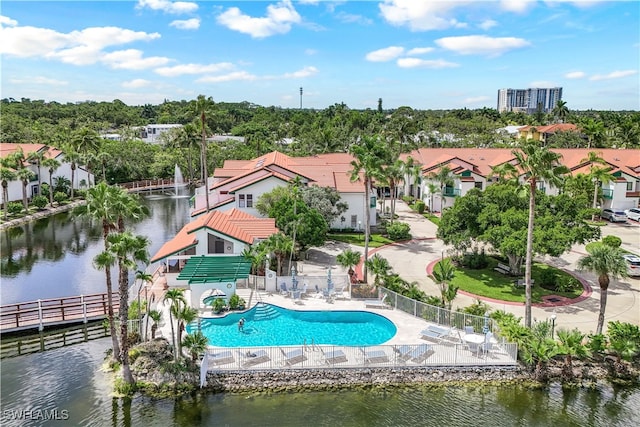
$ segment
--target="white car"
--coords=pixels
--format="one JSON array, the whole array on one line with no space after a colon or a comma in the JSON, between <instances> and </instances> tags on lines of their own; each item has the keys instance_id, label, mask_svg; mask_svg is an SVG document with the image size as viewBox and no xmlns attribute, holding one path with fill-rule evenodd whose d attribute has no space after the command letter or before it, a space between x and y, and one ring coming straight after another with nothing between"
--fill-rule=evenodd
<instances>
[{"instance_id":1,"label":"white car","mask_svg":"<svg viewBox=\"0 0 640 427\"><path fill-rule=\"evenodd\" d=\"M603 209L603 210L600 216L602 220L608 220L611 222L626 222L627 218L626 214L623 211L619 210L607 209Z\"/></svg>"},{"instance_id":2,"label":"white car","mask_svg":"<svg viewBox=\"0 0 640 427\"><path fill-rule=\"evenodd\" d=\"M640 209L636 208L632 208L624 211L628 219L634 220L636 221L640 221Z\"/></svg>"},{"instance_id":3,"label":"white car","mask_svg":"<svg viewBox=\"0 0 640 427\"><path fill-rule=\"evenodd\" d=\"M630 254L626 255L622 255L625 260L627 264L627 269L629 277L630 276L640 276L640 257L639 257L635 255Z\"/></svg>"}]
</instances>

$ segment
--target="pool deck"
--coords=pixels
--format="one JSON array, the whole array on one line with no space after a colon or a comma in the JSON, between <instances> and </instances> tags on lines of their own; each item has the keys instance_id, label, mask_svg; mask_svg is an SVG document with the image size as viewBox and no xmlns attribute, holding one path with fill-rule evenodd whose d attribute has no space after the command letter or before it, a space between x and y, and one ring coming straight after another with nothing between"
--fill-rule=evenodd
<instances>
[{"instance_id":1,"label":"pool deck","mask_svg":"<svg viewBox=\"0 0 640 427\"><path fill-rule=\"evenodd\" d=\"M385 316L396 325L397 332L391 339L377 346L355 347L324 345L316 345L305 343L295 346L232 348L210 346L207 353L206 366L207 371L232 370L307 369L338 368L382 368L444 366L516 366L514 345L493 340L493 349L487 354L481 354L464 341L464 333L454 330L442 339L432 340L421 336L420 332L435 324L393 308L367 308L367 300L336 299L331 303L313 293L301 300L294 300L276 293L272 294L261 292L258 301L293 310L326 311L366 311ZM297 350L299 358L293 363L288 362L284 353ZM171 334L170 325L166 322L161 328L163 336L170 338ZM200 310L200 317L220 317L209 310Z\"/></svg>"}]
</instances>

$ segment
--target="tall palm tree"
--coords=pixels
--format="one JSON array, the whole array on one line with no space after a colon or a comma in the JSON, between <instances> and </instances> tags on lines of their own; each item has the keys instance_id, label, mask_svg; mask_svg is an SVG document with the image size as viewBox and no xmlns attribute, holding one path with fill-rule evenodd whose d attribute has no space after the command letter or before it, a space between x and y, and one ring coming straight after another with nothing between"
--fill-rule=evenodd
<instances>
[{"instance_id":1,"label":"tall palm tree","mask_svg":"<svg viewBox=\"0 0 640 427\"><path fill-rule=\"evenodd\" d=\"M153 282L153 275L146 272L142 270L138 270L135 275L135 280L138 281L139 279L141 284L138 290L137 295L139 326L139 333L142 338L142 314L140 298L141 296L142 286ZM146 300L146 306L145 310L147 315L147 323L148 321L148 314L150 309L150 305L148 300ZM144 329L146 336L147 327L146 329L146 325Z\"/></svg>"},{"instance_id":2,"label":"tall palm tree","mask_svg":"<svg viewBox=\"0 0 640 427\"><path fill-rule=\"evenodd\" d=\"M435 194L440 193L440 189L437 184L432 182L431 182L426 183L426 184L430 199L429 211L432 213L435 211L434 206L434 198Z\"/></svg>"},{"instance_id":3,"label":"tall palm tree","mask_svg":"<svg viewBox=\"0 0 640 427\"><path fill-rule=\"evenodd\" d=\"M207 132L206 117L213 105L213 100L210 96L208 98L203 95L198 95L195 106L195 110L198 116L200 124L201 140L201 155L202 177L204 181L206 208L207 213L210 210L208 176L207 159L207 140L206 142Z\"/></svg>"},{"instance_id":4,"label":"tall palm tree","mask_svg":"<svg viewBox=\"0 0 640 427\"><path fill-rule=\"evenodd\" d=\"M45 158L42 162L42 166L48 169L49 175L49 201L51 206L53 206L54 195L53 178L53 173L60 167L60 163L57 159L53 158Z\"/></svg>"},{"instance_id":5,"label":"tall palm tree","mask_svg":"<svg viewBox=\"0 0 640 427\"><path fill-rule=\"evenodd\" d=\"M552 111L553 116L559 119L560 122L565 123L566 119L569 114L569 110L567 106L566 105L566 101L558 100L555 106Z\"/></svg>"},{"instance_id":6,"label":"tall palm tree","mask_svg":"<svg viewBox=\"0 0 640 427\"><path fill-rule=\"evenodd\" d=\"M390 192L390 208L391 212L390 223L393 223L395 214L396 202L397 190L398 184L402 181L404 174L404 161L397 159L392 163L385 168L383 173L389 186Z\"/></svg>"},{"instance_id":7,"label":"tall palm tree","mask_svg":"<svg viewBox=\"0 0 640 427\"><path fill-rule=\"evenodd\" d=\"M524 175L529 188L529 211L527 235L526 257L525 268L525 326L531 328L531 279L533 252L533 237L535 213L535 195L538 183L544 181L553 187L560 188L562 181L562 176L568 172L568 168L560 164L562 157L560 154L551 151L547 148L538 146L535 141L525 141L519 148L513 151L513 154L518 163L518 165Z\"/></svg>"},{"instance_id":8,"label":"tall palm tree","mask_svg":"<svg viewBox=\"0 0 640 427\"><path fill-rule=\"evenodd\" d=\"M35 174L30 169L24 168L19 168L16 173L17 178L21 181L22 185L22 190L23 202L25 214L28 214L28 206L29 208L27 193L27 187L29 183Z\"/></svg>"},{"instance_id":9,"label":"tall palm tree","mask_svg":"<svg viewBox=\"0 0 640 427\"><path fill-rule=\"evenodd\" d=\"M619 277L627 277L628 275L626 262L622 256L623 252L620 248L616 248L603 244L593 246L588 255L584 256L578 260L578 268L582 270L586 270L590 271L598 276L598 282L600 289L600 306L596 331L596 334L601 334L603 329L605 312L607 300L607 293L611 278L617 279Z\"/></svg>"},{"instance_id":10,"label":"tall palm tree","mask_svg":"<svg viewBox=\"0 0 640 427\"><path fill-rule=\"evenodd\" d=\"M587 162L590 163L590 169L589 176L594 183L594 192L592 208L597 210L597 205L600 186L601 182L603 184L610 183L613 179L609 172L610 172L611 168L603 168L593 165L598 164L606 165L607 163L601 155L602 154L592 151L590 151L586 157L579 162L583 163ZM596 214L595 211L592 215L592 221L595 221Z\"/></svg>"},{"instance_id":11,"label":"tall palm tree","mask_svg":"<svg viewBox=\"0 0 640 427\"><path fill-rule=\"evenodd\" d=\"M87 127L82 127L72 133L71 141L69 145L73 148L73 151L79 154L79 158L85 160L89 174L91 174L90 162L86 161L89 159L94 158L96 153L97 153L101 143L101 139L97 132ZM87 184L90 186L90 182Z\"/></svg>"},{"instance_id":12,"label":"tall palm tree","mask_svg":"<svg viewBox=\"0 0 640 427\"><path fill-rule=\"evenodd\" d=\"M157 310L150 310L148 314L148 316L152 319L154 323L151 328L151 336L152 340L155 339L156 332L160 322L162 318L162 312Z\"/></svg>"},{"instance_id":13,"label":"tall palm tree","mask_svg":"<svg viewBox=\"0 0 640 427\"><path fill-rule=\"evenodd\" d=\"M8 182L13 181L16 176L14 170L0 163L0 178L2 187L3 195L4 220L8 220L8 206L9 202L8 187Z\"/></svg>"},{"instance_id":14,"label":"tall palm tree","mask_svg":"<svg viewBox=\"0 0 640 427\"><path fill-rule=\"evenodd\" d=\"M371 221L370 214L370 192L372 187L373 179L379 175L388 153L386 149L384 141L378 136L364 136L361 140L351 145L350 152L354 157L351 163L350 181L354 182L357 181L362 181L364 185L365 194L363 206L364 206L365 224L365 237L364 256L365 262L368 258L368 254L370 234L370 225ZM363 279L366 284L367 278L367 267L366 262L363 268Z\"/></svg>"},{"instance_id":15,"label":"tall palm tree","mask_svg":"<svg viewBox=\"0 0 640 427\"><path fill-rule=\"evenodd\" d=\"M174 349L174 357L176 361L178 357L176 342L175 330L173 320L173 314L178 312L181 305L186 305L186 301L182 289L173 288L175 289L170 289L165 292L164 297L163 304L168 302L169 306L169 312L171 331L172 338L172 342Z\"/></svg>"},{"instance_id":16,"label":"tall palm tree","mask_svg":"<svg viewBox=\"0 0 640 427\"><path fill-rule=\"evenodd\" d=\"M447 165L441 167L438 171L435 171L429 174L429 178L439 183L441 196L441 207L440 211L442 212L446 203L445 187L453 185L453 174L451 168Z\"/></svg>"},{"instance_id":17,"label":"tall palm tree","mask_svg":"<svg viewBox=\"0 0 640 427\"><path fill-rule=\"evenodd\" d=\"M365 261L365 264L374 276L374 286L382 286L385 278L389 275L392 268L387 259L384 258L378 254L375 254L373 257Z\"/></svg>"},{"instance_id":18,"label":"tall palm tree","mask_svg":"<svg viewBox=\"0 0 640 427\"><path fill-rule=\"evenodd\" d=\"M38 189L42 188L41 187L41 169L42 163L44 159L45 154L44 152L39 150L40 151L35 151L31 153L27 156L27 161L35 163L37 167Z\"/></svg>"},{"instance_id":19,"label":"tall palm tree","mask_svg":"<svg viewBox=\"0 0 640 427\"><path fill-rule=\"evenodd\" d=\"M118 277L120 304L119 309L120 331L120 351L121 355L120 360L122 365L124 381L132 385L134 381L129 364L128 314L129 308L129 270L136 268L139 262L147 263L149 255L148 252L149 241L146 237L133 235L131 232L109 234L108 239L110 244L109 251L117 257L119 272Z\"/></svg>"},{"instance_id":20,"label":"tall palm tree","mask_svg":"<svg viewBox=\"0 0 640 427\"><path fill-rule=\"evenodd\" d=\"M590 118L587 118L584 123L580 127L581 132L587 136L588 143L587 148L592 148L593 144L598 145L599 142L601 142L605 135L605 128L603 123Z\"/></svg>"},{"instance_id":21,"label":"tall palm tree","mask_svg":"<svg viewBox=\"0 0 640 427\"><path fill-rule=\"evenodd\" d=\"M178 354L182 357L182 336L188 324L194 321L198 318L198 310L194 308L190 307L185 304L181 306L179 311L173 313L178 321L177 341L178 347Z\"/></svg>"},{"instance_id":22,"label":"tall palm tree","mask_svg":"<svg viewBox=\"0 0 640 427\"><path fill-rule=\"evenodd\" d=\"M567 379L573 379L573 366L572 364L574 356L580 358L587 356L587 348L583 343L585 335L577 329L570 330L560 329L557 334L559 343L558 348L558 354L565 356L565 365L563 368L563 376Z\"/></svg>"},{"instance_id":23,"label":"tall palm tree","mask_svg":"<svg viewBox=\"0 0 640 427\"><path fill-rule=\"evenodd\" d=\"M65 150L64 160L66 163L70 163L71 169L71 185L70 196L72 200L74 197L74 190L76 185L75 180L76 172L78 163L81 161L81 155L76 151L74 149L71 145L66 145Z\"/></svg>"},{"instance_id":24,"label":"tall palm tree","mask_svg":"<svg viewBox=\"0 0 640 427\"><path fill-rule=\"evenodd\" d=\"M282 276L282 265L287 256L291 254L294 250L294 243L292 238L281 232L270 235L264 242L266 248L275 255L277 263L277 274Z\"/></svg>"},{"instance_id":25,"label":"tall palm tree","mask_svg":"<svg viewBox=\"0 0 640 427\"><path fill-rule=\"evenodd\" d=\"M109 324L110 334L112 341L112 354L114 359L118 361L120 360L120 348L116 331L115 322L115 314L112 302L113 301L112 292L112 280L110 270L116 263L116 258L113 253L105 249L105 250L97 255L93 260L93 267L99 270L104 270L106 274L107 304L107 317Z\"/></svg>"}]
</instances>

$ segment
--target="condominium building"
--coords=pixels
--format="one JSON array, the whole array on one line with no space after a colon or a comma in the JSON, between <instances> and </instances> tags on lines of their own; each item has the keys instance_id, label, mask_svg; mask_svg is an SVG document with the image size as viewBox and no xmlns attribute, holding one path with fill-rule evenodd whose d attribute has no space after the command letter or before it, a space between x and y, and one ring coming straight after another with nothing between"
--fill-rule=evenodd
<instances>
[{"instance_id":1,"label":"condominium building","mask_svg":"<svg viewBox=\"0 0 640 427\"><path fill-rule=\"evenodd\" d=\"M562 87L553 88L501 89L498 92L498 97L497 108L498 112L505 112L509 111L518 112L523 112L529 114L536 113L540 107L541 112L549 113L556 105L558 100L562 99Z\"/></svg>"}]
</instances>

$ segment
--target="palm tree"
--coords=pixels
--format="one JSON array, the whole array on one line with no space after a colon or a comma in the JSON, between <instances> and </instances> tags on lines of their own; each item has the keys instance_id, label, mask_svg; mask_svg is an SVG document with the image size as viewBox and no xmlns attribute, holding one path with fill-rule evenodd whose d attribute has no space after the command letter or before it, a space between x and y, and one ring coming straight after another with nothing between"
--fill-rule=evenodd
<instances>
[{"instance_id":1,"label":"palm tree","mask_svg":"<svg viewBox=\"0 0 640 427\"><path fill-rule=\"evenodd\" d=\"M97 255L96 256L93 261L94 268L105 271L106 275L107 303L107 314L112 342L112 353L115 360L120 361L120 349L116 332L115 323L115 315L112 300L113 302L112 285L112 280L110 272L111 267L115 265L116 261L116 258L114 254L106 249Z\"/></svg>"},{"instance_id":2,"label":"palm tree","mask_svg":"<svg viewBox=\"0 0 640 427\"><path fill-rule=\"evenodd\" d=\"M30 181L35 175L30 169L24 168L19 168L16 173L16 177L20 180L22 184L22 188L23 202L25 214L28 214L28 206L27 187Z\"/></svg>"},{"instance_id":3,"label":"palm tree","mask_svg":"<svg viewBox=\"0 0 640 427\"><path fill-rule=\"evenodd\" d=\"M45 153L42 151L34 151L27 156L27 160L30 162L34 162L36 164L38 172L37 174L38 182L38 189L42 188L41 187L41 168Z\"/></svg>"},{"instance_id":4,"label":"palm tree","mask_svg":"<svg viewBox=\"0 0 640 427\"><path fill-rule=\"evenodd\" d=\"M117 257L119 272L118 278L120 302L119 310L120 330L120 347L122 368L124 381L129 384L133 384L134 380L130 370L129 361L128 317L129 305L129 270L135 268L139 262L147 263L149 255L148 252L149 240L143 236L136 236L129 232L111 234L108 236L109 246L109 250Z\"/></svg>"},{"instance_id":5,"label":"palm tree","mask_svg":"<svg viewBox=\"0 0 640 427\"><path fill-rule=\"evenodd\" d=\"M436 172L435 171L429 174L429 178L439 183L440 190L441 196L441 206L440 211L442 212L446 203L446 198L445 187L453 185L453 176L451 168L447 165L443 166Z\"/></svg>"},{"instance_id":6,"label":"palm tree","mask_svg":"<svg viewBox=\"0 0 640 427\"><path fill-rule=\"evenodd\" d=\"M581 163L590 162L590 171L589 176L594 183L594 190L593 203L592 207L595 211L592 215L592 221L595 221L598 198L600 186L600 183L605 184L611 182L613 179L609 173L612 168L601 168L593 165L594 163L606 165L607 163L598 152L590 151L587 157L580 161Z\"/></svg>"},{"instance_id":7,"label":"palm tree","mask_svg":"<svg viewBox=\"0 0 640 427\"><path fill-rule=\"evenodd\" d=\"M353 268L360 262L361 256L359 252L352 250L348 248L344 251L336 256L336 260L338 264L342 267L347 269L349 277L350 277L351 283L355 283L355 272Z\"/></svg>"},{"instance_id":8,"label":"palm tree","mask_svg":"<svg viewBox=\"0 0 640 427\"><path fill-rule=\"evenodd\" d=\"M148 315L154 322L151 328L151 336L152 340L155 339L156 332L160 322L162 318L162 312L157 310L150 310L148 314Z\"/></svg>"},{"instance_id":9,"label":"palm tree","mask_svg":"<svg viewBox=\"0 0 640 427\"><path fill-rule=\"evenodd\" d=\"M75 173L77 168L77 164L80 162L81 158L80 154L74 150L73 146L67 145L65 148L65 155L64 160L66 163L70 163L71 167L71 185L70 196L72 200L74 198L75 178Z\"/></svg>"},{"instance_id":10,"label":"palm tree","mask_svg":"<svg viewBox=\"0 0 640 427\"><path fill-rule=\"evenodd\" d=\"M411 191L411 197L417 197L417 191L419 183L420 178L422 173L422 165L409 155L404 163L403 168L404 175L407 182L413 182L413 191Z\"/></svg>"},{"instance_id":11,"label":"palm tree","mask_svg":"<svg viewBox=\"0 0 640 427\"><path fill-rule=\"evenodd\" d=\"M351 145L350 152L355 158L351 163L352 169L350 179L353 182L362 180L364 185L365 193L364 201L365 227L365 236L364 257L365 261L368 259L368 254L370 234L370 191L372 187L373 179L380 173L384 160L387 156L387 152L384 143L379 136L365 136L359 141ZM366 284L367 278L367 266L365 262L363 274L363 279Z\"/></svg>"},{"instance_id":12,"label":"palm tree","mask_svg":"<svg viewBox=\"0 0 640 427\"><path fill-rule=\"evenodd\" d=\"M42 166L48 169L49 175L49 197L50 205L53 206L54 187L53 186L53 174L60 166L60 162L54 158L45 158L42 162Z\"/></svg>"},{"instance_id":13,"label":"palm tree","mask_svg":"<svg viewBox=\"0 0 640 427\"><path fill-rule=\"evenodd\" d=\"M169 302L169 313L173 348L174 346L174 357L176 361L178 356L175 335L175 331L173 321L173 313L178 312L181 304L187 304L182 289L170 289L165 292L163 304Z\"/></svg>"},{"instance_id":14,"label":"palm tree","mask_svg":"<svg viewBox=\"0 0 640 427\"><path fill-rule=\"evenodd\" d=\"M563 369L563 377L569 380L573 378L573 369L572 362L574 357L581 358L587 356L587 348L583 343L585 335L576 329L570 330L560 329L557 334L559 343L558 348L558 355L565 355L565 365Z\"/></svg>"},{"instance_id":15,"label":"palm tree","mask_svg":"<svg viewBox=\"0 0 640 427\"><path fill-rule=\"evenodd\" d=\"M438 193L440 193L440 189L437 184L436 184L432 182L428 182L427 184L426 182L427 189L429 193L430 199L429 211L432 213L434 212L434 195Z\"/></svg>"},{"instance_id":16,"label":"palm tree","mask_svg":"<svg viewBox=\"0 0 640 427\"><path fill-rule=\"evenodd\" d=\"M491 167L492 175L497 178L499 182L517 180L518 172L516 167L512 164L508 162L505 162Z\"/></svg>"},{"instance_id":17,"label":"palm tree","mask_svg":"<svg viewBox=\"0 0 640 427\"><path fill-rule=\"evenodd\" d=\"M569 110L567 106L566 105L566 101L558 100L555 107L553 108L552 113L554 117L556 117L563 123L565 122L567 117L569 114Z\"/></svg>"},{"instance_id":18,"label":"palm tree","mask_svg":"<svg viewBox=\"0 0 640 427\"><path fill-rule=\"evenodd\" d=\"M204 181L206 206L206 211L210 211L208 178L207 160L206 121L206 115L209 113L210 109L213 105L213 101L211 97L206 98L204 95L198 95L195 106L195 110L200 120L201 142L201 155L202 177Z\"/></svg>"},{"instance_id":19,"label":"palm tree","mask_svg":"<svg viewBox=\"0 0 640 427\"><path fill-rule=\"evenodd\" d=\"M628 275L626 262L623 257L623 251L619 248L615 248L604 244L599 245L595 245L588 255L584 256L578 260L578 269L590 271L598 276L598 282L600 289L600 306L596 334L601 334L603 329L607 297L607 292L610 282L612 276L615 280L619 277L627 277Z\"/></svg>"},{"instance_id":20,"label":"palm tree","mask_svg":"<svg viewBox=\"0 0 640 427\"><path fill-rule=\"evenodd\" d=\"M205 351L207 347L208 343L208 338L200 331L196 331L188 335L187 334L182 342L183 346L188 349L191 355L194 364L197 360L199 355Z\"/></svg>"},{"instance_id":21,"label":"palm tree","mask_svg":"<svg viewBox=\"0 0 640 427\"><path fill-rule=\"evenodd\" d=\"M388 277L392 268L387 260L378 254L375 254L372 258L365 261L365 265L371 272L374 276L374 286L379 286L383 285L385 277Z\"/></svg>"},{"instance_id":22,"label":"palm tree","mask_svg":"<svg viewBox=\"0 0 640 427\"><path fill-rule=\"evenodd\" d=\"M550 185L560 189L562 181L562 175L568 172L568 168L559 164L562 157L560 154L550 151L547 147L539 147L535 141L527 141L522 144L520 148L513 151L513 154L519 165L519 167L524 174L529 185L529 211L527 237L525 272L525 326L531 328L531 280L533 249L533 239L535 208L535 196L538 182L545 181Z\"/></svg>"},{"instance_id":23,"label":"palm tree","mask_svg":"<svg viewBox=\"0 0 640 427\"><path fill-rule=\"evenodd\" d=\"M0 163L0 177L3 193L4 220L8 220L8 206L9 202L8 187L8 182L14 180L16 176L14 171L8 167L7 167Z\"/></svg>"},{"instance_id":24,"label":"palm tree","mask_svg":"<svg viewBox=\"0 0 640 427\"><path fill-rule=\"evenodd\" d=\"M521 346L523 359L526 363L531 364L535 363L535 367L534 378L538 381L547 381L548 370L547 366L549 361L557 355L557 345L551 338L533 337L529 339L528 345Z\"/></svg>"},{"instance_id":25,"label":"palm tree","mask_svg":"<svg viewBox=\"0 0 640 427\"><path fill-rule=\"evenodd\" d=\"M173 313L175 316L178 323L177 339L178 347L178 354L182 357L182 335L186 328L186 325L194 321L198 318L198 310L194 308L190 307L185 304L180 307L179 311Z\"/></svg>"},{"instance_id":26,"label":"palm tree","mask_svg":"<svg viewBox=\"0 0 640 427\"><path fill-rule=\"evenodd\" d=\"M277 264L277 274L282 276L282 268L283 262L289 254L290 255L294 250L294 243L292 238L281 232L270 235L264 242L264 248L273 253L276 258Z\"/></svg>"},{"instance_id":27,"label":"palm tree","mask_svg":"<svg viewBox=\"0 0 640 427\"><path fill-rule=\"evenodd\" d=\"M138 311L139 323L139 333L142 338L142 322L140 321L142 318L142 312L140 303L140 299L142 287L144 284L146 289L146 283L153 283L153 275L141 270L136 271L135 280L141 280L141 285L137 293ZM147 318L150 309L150 305L148 299L144 302L146 302L146 310ZM144 330L146 335L147 328L145 326ZM148 323L148 317L147 320Z\"/></svg>"},{"instance_id":28,"label":"palm tree","mask_svg":"<svg viewBox=\"0 0 640 427\"><path fill-rule=\"evenodd\" d=\"M442 301L442 306L445 307L451 308L451 304L457 293L458 287L450 285L451 280L454 279L455 267L451 261L448 259L443 259L435 265L432 274L432 278L438 285L440 290Z\"/></svg>"},{"instance_id":29,"label":"palm tree","mask_svg":"<svg viewBox=\"0 0 640 427\"><path fill-rule=\"evenodd\" d=\"M582 133L586 135L588 140L588 144L587 148L591 148L594 143L596 144L602 140L605 134L605 130L604 125L601 121L597 121L593 119L589 118L580 126Z\"/></svg>"},{"instance_id":30,"label":"palm tree","mask_svg":"<svg viewBox=\"0 0 640 427\"><path fill-rule=\"evenodd\" d=\"M397 190L398 184L402 181L404 174L404 162L398 159L394 162L386 167L383 173L389 185L391 201L390 199L391 211L390 223L393 223L394 219L395 213Z\"/></svg>"},{"instance_id":31,"label":"palm tree","mask_svg":"<svg viewBox=\"0 0 640 427\"><path fill-rule=\"evenodd\" d=\"M72 147L72 151L79 154L79 159L84 159L85 161L91 158L99 149L101 139L97 132L87 127L83 127L75 131L72 135L71 140L69 145ZM91 174L90 163L86 162L89 174ZM89 186L92 183L88 182Z\"/></svg>"}]
</instances>

